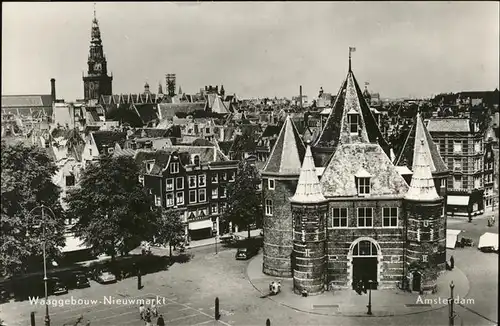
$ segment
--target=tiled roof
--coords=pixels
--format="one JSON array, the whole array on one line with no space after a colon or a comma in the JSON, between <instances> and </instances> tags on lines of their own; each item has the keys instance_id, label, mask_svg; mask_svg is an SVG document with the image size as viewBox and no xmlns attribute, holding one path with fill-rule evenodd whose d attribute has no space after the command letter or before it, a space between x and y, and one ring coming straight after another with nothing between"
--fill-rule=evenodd
<instances>
[{"instance_id":1,"label":"tiled roof","mask_svg":"<svg viewBox=\"0 0 500 326\"><path fill-rule=\"evenodd\" d=\"M21 108L26 107L52 107L52 98L50 94L48 95L2 95L1 100L1 107L3 108L10 107L8 108L19 107Z\"/></svg>"},{"instance_id":2,"label":"tiled roof","mask_svg":"<svg viewBox=\"0 0 500 326\"><path fill-rule=\"evenodd\" d=\"M310 146L307 147L303 162L300 172L300 174L297 186L294 196L290 198L290 201L298 203L316 203L321 202L326 200L322 193L321 185L319 181L314 162Z\"/></svg>"},{"instance_id":3,"label":"tiled roof","mask_svg":"<svg viewBox=\"0 0 500 326\"><path fill-rule=\"evenodd\" d=\"M229 109L226 107L219 96L216 96L212 104L211 109L212 112L220 114L226 114L230 113ZM211 93L210 95L212 95Z\"/></svg>"},{"instance_id":4,"label":"tiled roof","mask_svg":"<svg viewBox=\"0 0 500 326\"><path fill-rule=\"evenodd\" d=\"M428 132L439 132L443 133L448 132L462 132L466 133L470 132L470 128L469 119L465 118L431 118L428 123L427 128Z\"/></svg>"},{"instance_id":5,"label":"tiled roof","mask_svg":"<svg viewBox=\"0 0 500 326\"><path fill-rule=\"evenodd\" d=\"M177 112L180 112L188 114L197 111L203 111L205 107L205 102L195 102L193 103L181 103L177 104L169 103L163 103L159 104L160 117L162 120L167 119L172 119Z\"/></svg>"},{"instance_id":6,"label":"tiled roof","mask_svg":"<svg viewBox=\"0 0 500 326\"><path fill-rule=\"evenodd\" d=\"M413 166L413 174L410 187L404 199L419 201L432 201L440 198L436 190L429 163L431 161L428 155L428 150L424 140L422 137L420 140L415 142L415 152L414 156L415 158Z\"/></svg>"},{"instance_id":7,"label":"tiled roof","mask_svg":"<svg viewBox=\"0 0 500 326\"><path fill-rule=\"evenodd\" d=\"M339 91L332 109L321 133L313 147L336 149L340 142L344 144L356 142L371 143L377 142L389 157L390 147L384 138L369 107L364 98L354 75L350 69L347 75L346 79ZM350 134L347 114L349 113L359 114L359 118L360 134Z\"/></svg>"},{"instance_id":8,"label":"tiled roof","mask_svg":"<svg viewBox=\"0 0 500 326\"><path fill-rule=\"evenodd\" d=\"M263 170L263 173L279 174L284 175L299 175L306 148L293 122L289 116L287 117L276 142L271 152L267 162Z\"/></svg>"},{"instance_id":9,"label":"tiled roof","mask_svg":"<svg viewBox=\"0 0 500 326\"><path fill-rule=\"evenodd\" d=\"M190 154L196 154L200 155L200 162L204 163L215 162L227 161L228 159L222 152L213 145L211 146L203 146L181 145L178 145L169 147L167 146L163 148L167 151L172 151L170 152L178 151L179 153L184 152Z\"/></svg>"},{"instance_id":10,"label":"tiled roof","mask_svg":"<svg viewBox=\"0 0 500 326\"><path fill-rule=\"evenodd\" d=\"M170 137L172 133L172 131L170 128L166 129L150 128L140 128L135 130L131 137L132 138L140 137L143 138L157 138Z\"/></svg>"},{"instance_id":11,"label":"tiled roof","mask_svg":"<svg viewBox=\"0 0 500 326\"><path fill-rule=\"evenodd\" d=\"M212 109L213 104L216 98L218 97L217 94L213 93L211 93L206 95L206 99L207 107L208 109Z\"/></svg>"},{"instance_id":12,"label":"tiled roof","mask_svg":"<svg viewBox=\"0 0 500 326\"><path fill-rule=\"evenodd\" d=\"M262 134L261 137L262 138L270 137L279 135L280 131L281 131L282 125L267 125Z\"/></svg>"},{"instance_id":13,"label":"tiled roof","mask_svg":"<svg viewBox=\"0 0 500 326\"><path fill-rule=\"evenodd\" d=\"M403 196L408 191L408 186L388 157L378 144L364 143L356 143L352 144L340 144L330 160L322 176L321 181L324 197L353 197L358 196L355 174L362 168L371 175L370 182L371 187L370 196Z\"/></svg>"},{"instance_id":14,"label":"tiled roof","mask_svg":"<svg viewBox=\"0 0 500 326\"><path fill-rule=\"evenodd\" d=\"M149 123L158 119L158 109L156 104L134 104L134 108L137 113L142 121L145 125Z\"/></svg>"},{"instance_id":15,"label":"tiled roof","mask_svg":"<svg viewBox=\"0 0 500 326\"><path fill-rule=\"evenodd\" d=\"M414 123L409 132L406 138L403 148L397 156L395 163L395 165L402 166L407 166L413 170L415 148L417 139L424 139L424 150L428 153L426 157L430 158L429 164L432 173L440 173L447 172L448 169L441 156L438 149L431 136L424 124L422 118L419 113L418 113Z\"/></svg>"},{"instance_id":16,"label":"tiled roof","mask_svg":"<svg viewBox=\"0 0 500 326\"><path fill-rule=\"evenodd\" d=\"M99 153L102 153L103 146L107 146L107 148L114 148L116 143L117 143L123 148L126 138L126 132L106 131L97 131L92 133L96 145L98 149Z\"/></svg>"}]
</instances>

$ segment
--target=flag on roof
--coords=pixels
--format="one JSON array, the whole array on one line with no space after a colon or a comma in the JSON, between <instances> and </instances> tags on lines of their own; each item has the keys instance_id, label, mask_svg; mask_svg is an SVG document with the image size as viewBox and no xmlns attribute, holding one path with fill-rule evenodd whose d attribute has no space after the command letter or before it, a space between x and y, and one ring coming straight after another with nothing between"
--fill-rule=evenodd
<instances>
[{"instance_id":1,"label":"flag on roof","mask_svg":"<svg viewBox=\"0 0 500 326\"><path fill-rule=\"evenodd\" d=\"M349 47L349 50L351 53L356 51L356 48L354 47Z\"/></svg>"}]
</instances>

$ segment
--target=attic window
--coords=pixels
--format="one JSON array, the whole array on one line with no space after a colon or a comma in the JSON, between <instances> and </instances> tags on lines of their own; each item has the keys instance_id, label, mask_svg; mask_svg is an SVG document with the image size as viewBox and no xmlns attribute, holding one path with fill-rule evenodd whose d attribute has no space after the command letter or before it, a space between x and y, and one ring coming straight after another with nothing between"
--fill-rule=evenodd
<instances>
[{"instance_id":1,"label":"attic window","mask_svg":"<svg viewBox=\"0 0 500 326\"><path fill-rule=\"evenodd\" d=\"M69 175L65 177L66 188L67 187L74 186L75 184L75 176L73 175Z\"/></svg>"},{"instance_id":2,"label":"attic window","mask_svg":"<svg viewBox=\"0 0 500 326\"><path fill-rule=\"evenodd\" d=\"M201 165L200 164L200 160L199 155L193 155L192 158L192 163L197 166Z\"/></svg>"},{"instance_id":3,"label":"attic window","mask_svg":"<svg viewBox=\"0 0 500 326\"><path fill-rule=\"evenodd\" d=\"M370 188L371 174L366 171L366 170L362 168L355 174L356 186L357 184L358 195L366 195L370 194Z\"/></svg>"},{"instance_id":4,"label":"attic window","mask_svg":"<svg viewBox=\"0 0 500 326\"><path fill-rule=\"evenodd\" d=\"M359 115L356 113L349 113L348 116L349 129L351 134L356 134L358 133L359 123Z\"/></svg>"},{"instance_id":5,"label":"attic window","mask_svg":"<svg viewBox=\"0 0 500 326\"><path fill-rule=\"evenodd\" d=\"M150 162L146 162L146 169L148 173L151 172L152 169L154 165L154 161L148 161Z\"/></svg>"}]
</instances>

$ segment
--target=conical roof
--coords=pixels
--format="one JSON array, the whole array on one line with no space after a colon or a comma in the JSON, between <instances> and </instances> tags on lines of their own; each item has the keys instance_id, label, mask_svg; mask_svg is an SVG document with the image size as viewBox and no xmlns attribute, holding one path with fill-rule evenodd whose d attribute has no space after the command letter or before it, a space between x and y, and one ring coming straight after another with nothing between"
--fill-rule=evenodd
<instances>
[{"instance_id":1,"label":"conical roof","mask_svg":"<svg viewBox=\"0 0 500 326\"><path fill-rule=\"evenodd\" d=\"M310 146L307 146L305 155L302 166L300 170L300 174L298 184L294 196L290 198L290 202L301 203L316 203L320 202L325 201L325 197L323 196L321 186L317 175L313 158Z\"/></svg>"},{"instance_id":2,"label":"conical roof","mask_svg":"<svg viewBox=\"0 0 500 326\"><path fill-rule=\"evenodd\" d=\"M334 104L323 129L320 134L313 147L318 148L330 148L334 150L337 148L340 142L345 144L355 142L374 143L378 143L389 157L390 155L390 147L384 138L370 109L357 82L352 70L350 70L338 93ZM359 127L360 131L358 134L349 132L349 122L347 116L349 114L359 114Z\"/></svg>"},{"instance_id":3,"label":"conical roof","mask_svg":"<svg viewBox=\"0 0 500 326\"><path fill-rule=\"evenodd\" d=\"M433 178L431 172L430 164L429 163L431 160L426 149L425 139L421 138L419 142L415 142L414 155L413 174L410 187L404 199L419 201L432 201L440 199L435 187Z\"/></svg>"},{"instance_id":4,"label":"conical roof","mask_svg":"<svg viewBox=\"0 0 500 326\"><path fill-rule=\"evenodd\" d=\"M406 166L414 170L415 160L414 156L415 152L415 146L418 140L424 140L424 147L423 149L426 153L429 160L429 165L432 173L440 173L447 172L448 169L443 160L436 145L433 140L424 123L420 113L417 113L415 121L407 136L403 146L399 151L395 164L399 166Z\"/></svg>"},{"instance_id":5,"label":"conical roof","mask_svg":"<svg viewBox=\"0 0 500 326\"><path fill-rule=\"evenodd\" d=\"M262 172L265 173L279 175L300 175L301 163L304 157L306 149L304 144L296 127L290 117L288 115L280 132Z\"/></svg>"}]
</instances>

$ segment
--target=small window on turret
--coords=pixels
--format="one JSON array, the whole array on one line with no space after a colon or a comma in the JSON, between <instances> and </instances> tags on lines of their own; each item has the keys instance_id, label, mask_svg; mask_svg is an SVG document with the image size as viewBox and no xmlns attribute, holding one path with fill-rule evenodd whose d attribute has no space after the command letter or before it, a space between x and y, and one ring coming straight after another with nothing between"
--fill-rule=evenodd
<instances>
[{"instance_id":1,"label":"small window on turret","mask_svg":"<svg viewBox=\"0 0 500 326\"><path fill-rule=\"evenodd\" d=\"M356 134L358 133L359 119L359 115L357 114L348 114L348 118L349 128L351 134Z\"/></svg>"},{"instance_id":2,"label":"small window on turret","mask_svg":"<svg viewBox=\"0 0 500 326\"><path fill-rule=\"evenodd\" d=\"M275 188L275 180L273 179L268 179L268 189L270 190L274 190Z\"/></svg>"}]
</instances>

